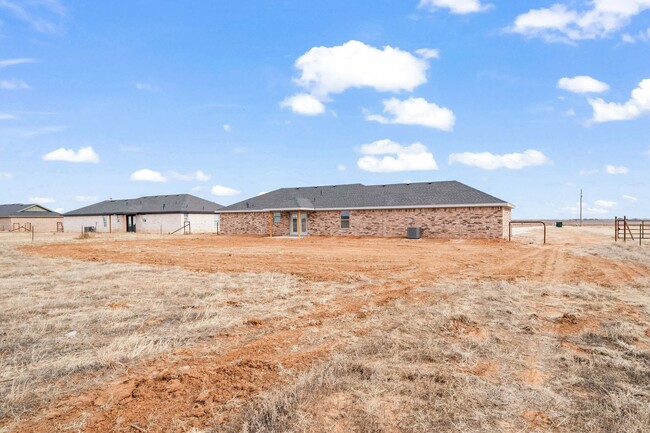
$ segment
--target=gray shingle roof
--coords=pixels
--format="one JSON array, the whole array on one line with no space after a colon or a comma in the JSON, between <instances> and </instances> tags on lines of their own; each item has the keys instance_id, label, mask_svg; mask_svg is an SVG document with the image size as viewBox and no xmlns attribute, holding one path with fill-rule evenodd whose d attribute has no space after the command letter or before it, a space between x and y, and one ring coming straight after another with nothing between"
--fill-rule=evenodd
<instances>
[{"instance_id":1,"label":"gray shingle roof","mask_svg":"<svg viewBox=\"0 0 650 433\"><path fill-rule=\"evenodd\" d=\"M5 204L0 206L0 217L61 217L61 214L50 210L40 205L36 204ZM45 210L43 211L31 211L28 209L35 207Z\"/></svg>"},{"instance_id":2,"label":"gray shingle roof","mask_svg":"<svg viewBox=\"0 0 650 433\"><path fill-rule=\"evenodd\" d=\"M68 212L63 215L67 216L102 215L127 214L150 214L173 213L214 213L222 207L218 204L189 194L179 194L175 195L146 196L134 199L108 200Z\"/></svg>"},{"instance_id":3,"label":"gray shingle roof","mask_svg":"<svg viewBox=\"0 0 650 433\"><path fill-rule=\"evenodd\" d=\"M474 206L512 206L507 202L456 181L443 181L402 184L376 185L369 186L358 184L290 188L283 188L224 207L219 212L269 211L276 210L315 210L338 209L435 207Z\"/></svg>"}]
</instances>

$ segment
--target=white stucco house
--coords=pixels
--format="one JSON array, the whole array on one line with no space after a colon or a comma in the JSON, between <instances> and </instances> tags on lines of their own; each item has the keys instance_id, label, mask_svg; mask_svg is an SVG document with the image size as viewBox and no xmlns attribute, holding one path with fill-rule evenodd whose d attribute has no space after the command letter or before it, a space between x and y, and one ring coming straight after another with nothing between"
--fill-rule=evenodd
<instances>
[{"instance_id":1,"label":"white stucco house","mask_svg":"<svg viewBox=\"0 0 650 433\"><path fill-rule=\"evenodd\" d=\"M128 232L155 233L170 233L180 229L181 232L203 233L207 232L218 233L220 228L220 217L217 212L222 206L218 204L189 194L178 194L176 195L148 196L132 199L108 200L65 213L63 222L66 232L101 232L105 233Z\"/></svg>"}]
</instances>

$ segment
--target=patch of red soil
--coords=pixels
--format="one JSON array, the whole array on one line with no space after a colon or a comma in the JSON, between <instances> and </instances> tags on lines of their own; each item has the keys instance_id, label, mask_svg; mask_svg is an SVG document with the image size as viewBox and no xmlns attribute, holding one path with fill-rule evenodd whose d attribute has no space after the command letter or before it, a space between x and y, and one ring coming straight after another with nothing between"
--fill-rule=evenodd
<instances>
[{"instance_id":1,"label":"patch of red soil","mask_svg":"<svg viewBox=\"0 0 650 433\"><path fill-rule=\"evenodd\" d=\"M530 368L521 373L520 377L522 381L532 388L540 388L543 384L549 377L549 376L534 368Z\"/></svg>"},{"instance_id":2,"label":"patch of red soil","mask_svg":"<svg viewBox=\"0 0 650 433\"><path fill-rule=\"evenodd\" d=\"M330 237L313 237L297 239L262 238L258 237L205 235L179 238L159 239L109 240L96 238L81 242L27 246L21 247L26 251L50 257L66 257L89 261L106 261L182 267L196 271L213 272L276 272L296 275L309 280L346 281L373 280L409 282L413 284L448 279L504 280L511 281L522 279L533 281L573 283L587 281L604 286L614 286L636 278L648 275L649 269L641 264L610 260L600 257L577 256L559 247L526 246L516 243L482 240L449 241L425 239L417 241L401 239Z\"/></svg>"},{"instance_id":3,"label":"patch of red soil","mask_svg":"<svg viewBox=\"0 0 650 433\"><path fill-rule=\"evenodd\" d=\"M552 332L561 336L572 335L578 334L584 330L597 330L600 326L602 318L594 316L579 317L570 313L566 313L554 320L553 324L550 327Z\"/></svg>"},{"instance_id":4,"label":"patch of red soil","mask_svg":"<svg viewBox=\"0 0 650 433\"><path fill-rule=\"evenodd\" d=\"M491 379L495 379L499 372L499 365L492 361L485 360L477 363L477 364L474 368L470 369L471 373L477 376L486 378Z\"/></svg>"},{"instance_id":5,"label":"patch of red soil","mask_svg":"<svg viewBox=\"0 0 650 433\"><path fill-rule=\"evenodd\" d=\"M532 428L547 428L553 425L552 420L544 413L540 411L536 410L528 410L521 415L529 422Z\"/></svg>"}]
</instances>

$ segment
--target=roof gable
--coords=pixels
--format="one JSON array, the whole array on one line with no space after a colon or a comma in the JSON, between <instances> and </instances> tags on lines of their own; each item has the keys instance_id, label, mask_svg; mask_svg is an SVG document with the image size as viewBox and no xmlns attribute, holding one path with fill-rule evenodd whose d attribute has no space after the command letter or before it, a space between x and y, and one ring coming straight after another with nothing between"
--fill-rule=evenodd
<instances>
[{"instance_id":1,"label":"roof gable","mask_svg":"<svg viewBox=\"0 0 650 433\"><path fill-rule=\"evenodd\" d=\"M509 203L456 181L443 181L403 184L369 185L355 184L288 188L283 188L224 207L219 212L269 211L276 210L316 210L339 209L388 208L483 206L502 206L513 207Z\"/></svg>"},{"instance_id":2,"label":"roof gable","mask_svg":"<svg viewBox=\"0 0 650 433\"><path fill-rule=\"evenodd\" d=\"M52 211L37 204L33 204L19 211L20 212L52 212Z\"/></svg>"},{"instance_id":3,"label":"roof gable","mask_svg":"<svg viewBox=\"0 0 650 433\"><path fill-rule=\"evenodd\" d=\"M27 204L18 203L14 204L8 204L0 205L0 217L60 217L60 214L37 204Z\"/></svg>"}]
</instances>

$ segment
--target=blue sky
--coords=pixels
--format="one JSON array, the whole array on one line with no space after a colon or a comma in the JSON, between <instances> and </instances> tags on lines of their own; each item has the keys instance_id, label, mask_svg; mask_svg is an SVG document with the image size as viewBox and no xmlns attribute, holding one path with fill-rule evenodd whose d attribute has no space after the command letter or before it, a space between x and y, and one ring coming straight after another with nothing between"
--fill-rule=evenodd
<instances>
[{"instance_id":1,"label":"blue sky","mask_svg":"<svg viewBox=\"0 0 650 433\"><path fill-rule=\"evenodd\" d=\"M515 204L514 218L575 218L580 188L584 190L586 218L650 216L650 0L580 0L496 1L470 0L354 1L131 1L0 0L0 203L35 202L66 212L104 199L188 192L226 205L280 187L351 183L377 184L455 179Z\"/></svg>"}]
</instances>

